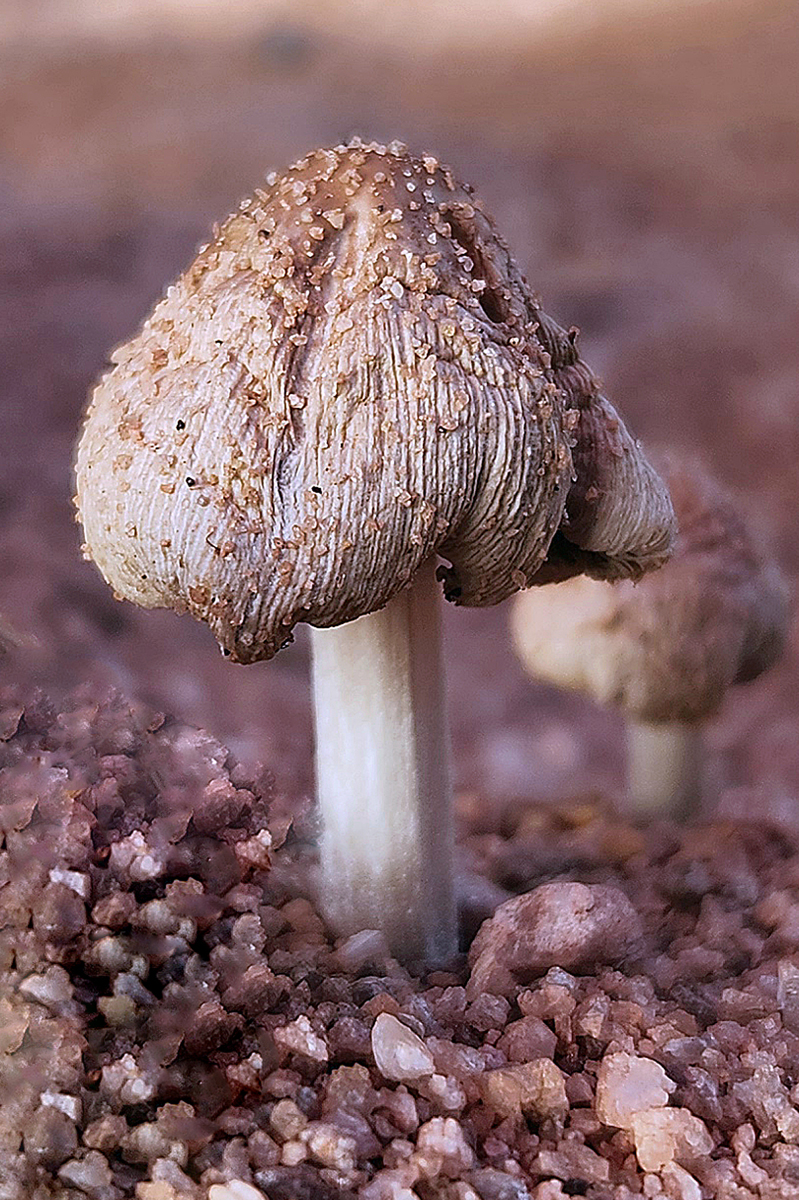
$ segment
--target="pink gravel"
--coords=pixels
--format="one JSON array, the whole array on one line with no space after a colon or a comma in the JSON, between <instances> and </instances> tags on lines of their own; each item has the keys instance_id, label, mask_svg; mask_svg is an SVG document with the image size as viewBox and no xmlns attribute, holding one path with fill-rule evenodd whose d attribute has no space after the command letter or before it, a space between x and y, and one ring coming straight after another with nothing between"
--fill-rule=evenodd
<instances>
[{"instance_id":1,"label":"pink gravel","mask_svg":"<svg viewBox=\"0 0 799 1200\"><path fill-rule=\"evenodd\" d=\"M244 1200L364 1196L365 1200L619 1198L788 1197L799 1187L799 862L792 837L758 823L720 822L682 830L662 825L643 833L597 805L508 809L494 823L462 821L464 857L482 865L486 897L526 888L484 923L471 951L443 970L416 979L388 956L380 936L370 931L336 943L310 898L314 826L306 806L288 806L264 775L249 780L214 738L110 694L100 702L78 693L57 707L42 694L0 693L0 912L0 1194L4 1200L123 1200ZM565 923L562 954L540 914Z\"/></svg>"}]
</instances>

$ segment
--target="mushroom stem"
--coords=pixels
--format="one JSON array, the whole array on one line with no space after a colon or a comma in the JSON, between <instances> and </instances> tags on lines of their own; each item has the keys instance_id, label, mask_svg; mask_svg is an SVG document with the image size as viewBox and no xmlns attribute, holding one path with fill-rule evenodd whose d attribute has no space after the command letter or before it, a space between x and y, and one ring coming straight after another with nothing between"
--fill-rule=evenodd
<instances>
[{"instance_id":1,"label":"mushroom stem","mask_svg":"<svg viewBox=\"0 0 799 1200\"><path fill-rule=\"evenodd\" d=\"M446 962L458 948L454 888L452 803L441 635L440 592L432 557L418 572L411 586L393 598L385 608L334 629L312 629L317 787L323 823L321 862L323 895L331 923L342 935L369 928L382 930L393 953L406 962L423 961L429 966Z\"/></svg>"},{"instance_id":2,"label":"mushroom stem","mask_svg":"<svg viewBox=\"0 0 799 1200\"><path fill-rule=\"evenodd\" d=\"M628 762L628 787L631 803L639 814L651 816L658 814L682 818L699 810L702 791L702 741L698 724L680 721L657 723L629 720L627 728Z\"/></svg>"}]
</instances>

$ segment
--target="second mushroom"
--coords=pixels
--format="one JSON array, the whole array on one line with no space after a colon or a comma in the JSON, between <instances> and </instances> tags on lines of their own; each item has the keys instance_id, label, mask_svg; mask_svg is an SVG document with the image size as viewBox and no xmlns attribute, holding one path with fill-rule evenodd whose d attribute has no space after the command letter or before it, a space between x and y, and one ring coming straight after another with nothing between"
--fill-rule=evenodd
<instances>
[{"instance_id":1,"label":"second mushroom","mask_svg":"<svg viewBox=\"0 0 799 1200\"><path fill-rule=\"evenodd\" d=\"M120 596L146 606L187 610L210 625L225 654L240 664L268 659L290 641L297 622L313 628L317 779L324 828L321 847L323 902L337 931L381 928L394 952L407 961L446 962L456 947L452 814L440 631L440 588L455 605L492 606L528 585L587 572L598 578L636 578L668 557L674 522L667 492L580 359L573 339L544 314L476 197L432 157L415 157L399 146L354 145L313 152L244 201L165 296L94 392L78 454L78 502L88 553Z\"/></svg>"},{"instance_id":2,"label":"second mushroom","mask_svg":"<svg viewBox=\"0 0 799 1200\"><path fill-rule=\"evenodd\" d=\"M532 675L620 709L626 717L629 806L640 813L681 817L696 813L707 796L703 724L719 710L730 686L752 680L773 665L783 650L788 624L788 594L783 578L754 531L749 528L735 501L701 467L672 458L663 464L679 525L673 557L667 565L638 586L623 582L611 586L586 578L571 580L560 587L526 592L515 599L511 623L516 650Z\"/></svg>"}]
</instances>

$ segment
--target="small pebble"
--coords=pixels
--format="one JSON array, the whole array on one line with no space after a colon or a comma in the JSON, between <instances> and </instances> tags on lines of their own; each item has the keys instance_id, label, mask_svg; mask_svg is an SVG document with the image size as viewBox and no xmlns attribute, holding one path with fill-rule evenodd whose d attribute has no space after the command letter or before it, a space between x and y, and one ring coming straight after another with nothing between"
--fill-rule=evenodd
<instances>
[{"instance_id":1,"label":"small pebble","mask_svg":"<svg viewBox=\"0 0 799 1200\"><path fill-rule=\"evenodd\" d=\"M210 1187L207 1200L268 1200L264 1193L250 1184L240 1180L233 1180L223 1184L215 1184Z\"/></svg>"},{"instance_id":2,"label":"small pebble","mask_svg":"<svg viewBox=\"0 0 799 1200\"><path fill-rule=\"evenodd\" d=\"M435 1065L433 1057L421 1038L390 1013L381 1013L374 1022L371 1038L372 1050L377 1066L384 1078L398 1081L413 1080L432 1073Z\"/></svg>"},{"instance_id":3,"label":"small pebble","mask_svg":"<svg viewBox=\"0 0 799 1200\"><path fill-rule=\"evenodd\" d=\"M653 1060L625 1053L607 1054L598 1069L596 1094L596 1114L604 1124L630 1130L634 1116L645 1110L665 1107L675 1086L661 1065Z\"/></svg>"},{"instance_id":4,"label":"small pebble","mask_svg":"<svg viewBox=\"0 0 799 1200\"><path fill-rule=\"evenodd\" d=\"M326 1063L330 1057L326 1041L315 1032L306 1016L301 1015L293 1022L274 1031L273 1036L276 1044L287 1050L318 1063Z\"/></svg>"},{"instance_id":5,"label":"small pebble","mask_svg":"<svg viewBox=\"0 0 799 1200\"><path fill-rule=\"evenodd\" d=\"M466 993L474 1000L485 992L514 997L520 984L528 982L556 965L571 970L588 970L600 964L620 962L639 951L642 939L642 923L627 897L617 888L608 885L559 882L542 885L531 892L505 902L481 928L470 950L471 975Z\"/></svg>"}]
</instances>

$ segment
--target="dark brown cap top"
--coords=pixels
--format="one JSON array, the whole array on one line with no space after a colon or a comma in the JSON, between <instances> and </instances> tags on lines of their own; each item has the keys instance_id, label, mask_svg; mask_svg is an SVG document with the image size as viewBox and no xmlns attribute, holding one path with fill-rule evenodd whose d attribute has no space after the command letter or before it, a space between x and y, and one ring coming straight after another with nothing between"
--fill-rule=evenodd
<instances>
[{"instance_id":1,"label":"dark brown cap top","mask_svg":"<svg viewBox=\"0 0 799 1200\"><path fill-rule=\"evenodd\" d=\"M671 509L664 489L578 357L572 340L544 315L478 201L431 157L412 158L403 147L353 145L311 154L242 203L155 309L139 334L114 355L115 366L94 392L78 454L78 503L89 553L119 595L145 605L186 609L209 623L224 650L240 662L269 658L288 641L297 621L330 627L384 606L433 552L452 563L444 572L447 598L466 605L493 605L533 580L542 569L560 577L587 569L601 577L636 576L667 557L672 531Z\"/></svg>"}]
</instances>

